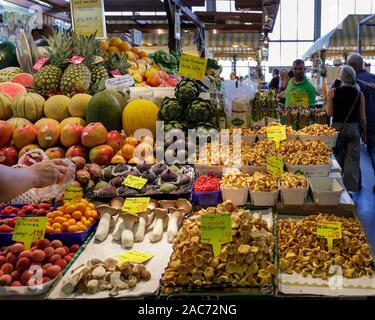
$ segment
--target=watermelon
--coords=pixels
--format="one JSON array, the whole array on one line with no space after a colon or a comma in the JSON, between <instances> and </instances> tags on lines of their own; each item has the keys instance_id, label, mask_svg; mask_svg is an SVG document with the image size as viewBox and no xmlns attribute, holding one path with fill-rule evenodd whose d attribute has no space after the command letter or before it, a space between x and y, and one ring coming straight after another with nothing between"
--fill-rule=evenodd
<instances>
[{"instance_id":1,"label":"watermelon","mask_svg":"<svg viewBox=\"0 0 375 320\"><path fill-rule=\"evenodd\" d=\"M7 82L2 82L4 83L0 83L0 92L6 93L13 97L15 97L21 94L27 93L27 91L25 87L17 83Z\"/></svg>"},{"instance_id":2,"label":"watermelon","mask_svg":"<svg viewBox=\"0 0 375 320\"><path fill-rule=\"evenodd\" d=\"M25 87L32 87L33 81L34 79L32 75L27 73L20 73L10 79L10 82L17 83L24 86Z\"/></svg>"},{"instance_id":3,"label":"watermelon","mask_svg":"<svg viewBox=\"0 0 375 320\"><path fill-rule=\"evenodd\" d=\"M0 69L13 66L15 67L19 67L19 65L16 54L16 48L14 44L8 41L1 41L0 44Z\"/></svg>"},{"instance_id":4,"label":"watermelon","mask_svg":"<svg viewBox=\"0 0 375 320\"><path fill-rule=\"evenodd\" d=\"M117 99L109 92L106 90L95 94L91 99L86 110L86 119L87 123L97 122L101 122L105 126L108 131L121 129L121 108L119 103Z\"/></svg>"}]
</instances>

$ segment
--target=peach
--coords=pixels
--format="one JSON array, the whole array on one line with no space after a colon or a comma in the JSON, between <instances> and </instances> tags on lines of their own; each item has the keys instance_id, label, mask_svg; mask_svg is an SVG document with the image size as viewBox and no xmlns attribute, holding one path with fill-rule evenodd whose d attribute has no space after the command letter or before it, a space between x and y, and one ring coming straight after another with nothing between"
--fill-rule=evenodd
<instances>
[{"instance_id":1,"label":"peach","mask_svg":"<svg viewBox=\"0 0 375 320\"><path fill-rule=\"evenodd\" d=\"M46 248L50 246L50 241L47 239L41 239L38 243L38 247L39 249L44 250Z\"/></svg>"},{"instance_id":2,"label":"peach","mask_svg":"<svg viewBox=\"0 0 375 320\"><path fill-rule=\"evenodd\" d=\"M77 252L80 247L78 244L74 244L70 247L69 252L73 253Z\"/></svg>"},{"instance_id":3,"label":"peach","mask_svg":"<svg viewBox=\"0 0 375 320\"><path fill-rule=\"evenodd\" d=\"M46 275L51 278L53 278L57 276L61 271L61 267L58 265L54 265L50 267L47 270L47 271Z\"/></svg>"},{"instance_id":4,"label":"peach","mask_svg":"<svg viewBox=\"0 0 375 320\"><path fill-rule=\"evenodd\" d=\"M30 260L32 252L30 250L26 250L22 252L21 252L18 257L19 259L25 257L29 258Z\"/></svg>"},{"instance_id":5,"label":"peach","mask_svg":"<svg viewBox=\"0 0 375 320\"><path fill-rule=\"evenodd\" d=\"M18 259L17 255L16 255L11 252L9 252L6 257L6 260L7 262L13 264L11 265L15 265Z\"/></svg>"},{"instance_id":6,"label":"peach","mask_svg":"<svg viewBox=\"0 0 375 320\"><path fill-rule=\"evenodd\" d=\"M33 144L37 139L38 131L38 127L32 124L27 124L21 126L16 129L15 130L13 134L13 141L16 147L19 149L27 145Z\"/></svg>"},{"instance_id":7,"label":"peach","mask_svg":"<svg viewBox=\"0 0 375 320\"><path fill-rule=\"evenodd\" d=\"M67 263L68 262L64 259L60 259L58 260L53 264L60 266L61 269L64 269L66 267Z\"/></svg>"},{"instance_id":8,"label":"peach","mask_svg":"<svg viewBox=\"0 0 375 320\"><path fill-rule=\"evenodd\" d=\"M63 246L63 243L59 240L54 240L51 242L51 246L55 249Z\"/></svg>"},{"instance_id":9,"label":"peach","mask_svg":"<svg viewBox=\"0 0 375 320\"><path fill-rule=\"evenodd\" d=\"M7 121L1 120L0 121L0 147L8 146L12 138L13 132L13 128Z\"/></svg>"},{"instance_id":10,"label":"peach","mask_svg":"<svg viewBox=\"0 0 375 320\"><path fill-rule=\"evenodd\" d=\"M42 266L42 267L45 271L46 270L54 264L51 263L47 263Z\"/></svg>"},{"instance_id":11,"label":"peach","mask_svg":"<svg viewBox=\"0 0 375 320\"><path fill-rule=\"evenodd\" d=\"M16 255L21 253L21 252L25 250L25 248L23 244L21 243L16 243L14 244L9 247L10 251L11 252Z\"/></svg>"},{"instance_id":12,"label":"peach","mask_svg":"<svg viewBox=\"0 0 375 320\"><path fill-rule=\"evenodd\" d=\"M20 278L21 283L25 286L27 286L30 279L33 275L33 272L29 271L31 270L27 270L23 272Z\"/></svg>"},{"instance_id":13,"label":"peach","mask_svg":"<svg viewBox=\"0 0 375 320\"><path fill-rule=\"evenodd\" d=\"M12 264L7 262L8 263L3 264L1 268L1 271L5 274L11 274L14 269L13 265Z\"/></svg>"},{"instance_id":14,"label":"peach","mask_svg":"<svg viewBox=\"0 0 375 320\"><path fill-rule=\"evenodd\" d=\"M68 252L66 251L64 247L60 247L56 249L55 250L55 254L57 254L61 256L61 257L65 256Z\"/></svg>"},{"instance_id":15,"label":"peach","mask_svg":"<svg viewBox=\"0 0 375 320\"><path fill-rule=\"evenodd\" d=\"M19 281L14 281L10 283L10 286L14 287L21 286L22 286L22 283Z\"/></svg>"},{"instance_id":16,"label":"peach","mask_svg":"<svg viewBox=\"0 0 375 320\"><path fill-rule=\"evenodd\" d=\"M47 260L48 259L55 253L55 249L52 247L50 246L46 248L45 247L44 251L46 255Z\"/></svg>"},{"instance_id":17,"label":"peach","mask_svg":"<svg viewBox=\"0 0 375 320\"><path fill-rule=\"evenodd\" d=\"M0 256L0 268L6 261L6 257L2 256Z\"/></svg>"},{"instance_id":18,"label":"peach","mask_svg":"<svg viewBox=\"0 0 375 320\"><path fill-rule=\"evenodd\" d=\"M91 149L89 155L90 162L92 162L100 165L104 165L109 164L111 160L115 153L112 147L108 145L100 145Z\"/></svg>"},{"instance_id":19,"label":"peach","mask_svg":"<svg viewBox=\"0 0 375 320\"><path fill-rule=\"evenodd\" d=\"M60 134L60 129L59 124L49 123L47 124L46 124L40 129L39 130L37 137L39 145L44 149L46 149L54 146L58 143Z\"/></svg>"},{"instance_id":20,"label":"peach","mask_svg":"<svg viewBox=\"0 0 375 320\"><path fill-rule=\"evenodd\" d=\"M68 255L66 255L63 259L68 263L71 261L72 257Z\"/></svg>"},{"instance_id":21,"label":"peach","mask_svg":"<svg viewBox=\"0 0 375 320\"><path fill-rule=\"evenodd\" d=\"M147 79L147 84L148 84L153 87L156 87L160 85L161 83L162 85L162 80L159 76L155 75L156 76L152 76Z\"/></svg>"},{"instance_id":22,"label":"peach","mask_svg":"<svg viewBox=\"0 0 375 320\"><path fill-rule=\"evenodd\" d=\"M21 272L17 270L15 270L11 273L11 277L13 281L15 281L19 280L21 276Z\"/></svg>"},{"instance_id":23,"label":"peach","mask_svg":"<svg viewBox=\"0 0 375 320\"><path fill-rule=\"evenodd\" d=\"M58 260L62 258L61 255L57 254L55 254L51 256L49 260L49 262L53 264Z\"/></svg>"},{"instance_id":24,"label":"peach","mask_svg":"<svg viewBox=\"0 0 375 320\"><path fill-rule=\"evenodd\" d=\"M79 156L85 159L86 161L87 157L87 150L84 146L80 145L73 145L75 146L71 146L66 152L65 157L68 158L72 158L76 156Z\"/></svg>"},{"instance_id":25,"label":"peach","mask_svg":"<svg viewBox=\"0 0 375 320\"><path fill-rule=\"evenodd\" d=\"M74 145L79 144L81 141L81 136L83 129L84 131L84 126L74 123L68 123L63 127L61 131L60 138L61 144L65 146L66 147L70 147Z\"/></svg>"},{"instance_id":26,"label":"peach","mask_svg":"<svg viewBox=\"0 0 375 320\"><path fill-rule=\"evenodd\" d=\"M65 150L59 147L53 147L46 150L45 151L46 154L50 160L55 159L64 158L65 156Z\"/></svg>"},{"instance_id":27,"label":"peach","mask_svg":"<svg viewBox=\"0 0 375 320\"><path fill-rule=\"evenodd\" d=\"M6 274L0 277L0 286L8 286L12 281L12 279L10 275L8 274Z\"/></svg>"},{"instance_id":28,"label":"peach","mask_svg":"<svg viewBox=\"0 0 375 320\"><path fill-rule=\"evenodd\" d=\"M31 256L31 260L35 262L39 262L43 261L46 257L46 253L43 251L39 249L38 249L34 251L33 251Z\"/></svg>"},{"instance_id":29,"label":"peach","mask_svg":"<svg viewBox=\"0 0 375 320\"><path fill-rule=\"evenodd\" d=\"M24 258L19 259L16 264L16 269L21 272L22 272L29 269L30 265L30 259L26 257L22 257Z\"/></svg>"}]
</instances>

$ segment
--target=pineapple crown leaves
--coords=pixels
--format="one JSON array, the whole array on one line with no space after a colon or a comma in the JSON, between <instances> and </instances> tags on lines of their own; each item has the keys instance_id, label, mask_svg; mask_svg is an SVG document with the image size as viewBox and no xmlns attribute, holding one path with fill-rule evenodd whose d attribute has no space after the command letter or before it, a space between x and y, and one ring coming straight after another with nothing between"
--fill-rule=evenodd
<instances>
[{"instance_id":1,"label":"pineapple crown leaves","mask_svg":"<svg viewBox=\"0 0 375 320\"><path fill-rule=\"evenodd\" d=\"M88 36L73 34L72 39L72 46L73 46L72 50L74 54L86 58L83 62L83 64L90 68L94 63L97 54L99 54L100 50L99 42L96 38L96 32Z\"/></svg>"},{"instance_id":2,"label":"pineapple crown leaves","mask_svg":"<svg viewBox=\"0 0 375 320\"><path fill-rule=\"evenodd\" d=\"M109 52L107 56L106 57L106 66L107 70L111 71L117 69L122 73L120 74L126 74L128 73L128 69L131 65L127 63L128 57L126 53L117 54L119 53L117 53Z\"/></svg>"},{"instance_id":3,"label":"pineapple crown leaves","mask_svg":"<svg viewBox=\"0 0 375 320\"><path fill-rule=\"evenodd\" d=\"M49 46L46 49L46 54L49 59L47 64L58 66L56 67L61 68L66 64L68 59L71 57L72 53L71 49L72 43L72 39L67 34L62 31L58 31L52 35L54 36L49 36L49 38L44 38L47 42Z\"/></svg>"}]
</instances>

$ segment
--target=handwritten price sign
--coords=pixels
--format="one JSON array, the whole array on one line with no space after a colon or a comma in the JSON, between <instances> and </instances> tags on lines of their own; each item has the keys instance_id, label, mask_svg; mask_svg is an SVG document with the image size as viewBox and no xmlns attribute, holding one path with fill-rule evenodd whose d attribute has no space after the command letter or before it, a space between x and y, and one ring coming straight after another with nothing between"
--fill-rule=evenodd
<instances>
[{"instance_id":1,"label":"handwritten price sign","mask_svg":"<svg viewBox=\"0 0 375 320\"><path fill-rule=\"evenodd\" d=\"M47 217L30 217L28 218L17 218L12 238L12 240L17 241L23 242L26 249L31 249L31 243L35 240L44 239L45 231L47 223Z\"/></svg>"},{"instance_id":2,"label":"handwritten price sign","mask_svg":"<svg viewBox=\"0 0 375 320\"><path fill-rule=\"evenodd\" d=\"M146 211L151 198L147 197L140 197L138 198L126 198L122 208L122 211L133 214L137 214Z\"/></svg>"},{"instance_id":3,"label":"handwritten price sign","mask_svg":"<svg viewBox=\"0 0 375 320\"><path fill-rule=\"evenodd\" d=\"M204 80L207 64L208 59L186 54L182 54L180 60L179 71L179 75L193 78L197 80Z\"/></svg>"},{"instance_id":4,"label":"handwritten price sign","mask_svg":"<svg viewBox=\"0 0 375 320\"><path fill-rule=\"evenodd\" d=\"M326 238L328 242L328 246L329 250L332 250L333 242L334 239L341 239L342 237L342 229L341 222L329 221L321 221L317 222L317 237L320 238Z\"/></svg>"},{"instance_id":5,"label":"handwritten price sign","mask_svg":"<svg viewBox=\"0 0 375 320\"><path fill-rule=\"evenodd\" d=\"M147 183L147 179L131 175L128 175L125 179L123 183L123 185L133 188L138 189L142 189L145 184Z\"/></svg>"}]
</instances>

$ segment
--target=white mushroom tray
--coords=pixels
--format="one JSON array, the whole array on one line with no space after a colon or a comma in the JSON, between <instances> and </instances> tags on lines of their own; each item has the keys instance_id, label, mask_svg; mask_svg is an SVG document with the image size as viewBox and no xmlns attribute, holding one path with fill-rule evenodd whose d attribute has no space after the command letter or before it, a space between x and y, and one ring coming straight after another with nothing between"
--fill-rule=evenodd
<instances>
[{"instance_id":1,"label":"white mushroom tray","mask_svg":"<svg viewBox=\"0 0 375 320\"><path fill-rule=\"evenodd\" d=\"M114 298L141 298L147 296L153 295L158 289L161 276L167 266L172 250L172 243L168 243L167 238L167 233L163 232L163 237L161 241L152 244L149 240L151 232L147 232L143 242L135 243L132 249L126 249L122 248L119 242L112 242L112 233L110 233L105 241L99 242L93 237L87 246L64 276L62 280L58 282L54 289L49 293L48 299L98 299L113 298L109 296L110 290L97 292L96 294L80 294L75 292L71 294L67 294L61 291L63 281L70 275L71 271L93 258L97 258L103 260L107 258L112 258L119 259L117 256L127 251L132 250L155 254L152 259L145 263L146 268L151 272L151 279L148 281L141 281L133 288L120 291Z\"/></svg>"}]
</instances>

